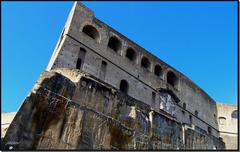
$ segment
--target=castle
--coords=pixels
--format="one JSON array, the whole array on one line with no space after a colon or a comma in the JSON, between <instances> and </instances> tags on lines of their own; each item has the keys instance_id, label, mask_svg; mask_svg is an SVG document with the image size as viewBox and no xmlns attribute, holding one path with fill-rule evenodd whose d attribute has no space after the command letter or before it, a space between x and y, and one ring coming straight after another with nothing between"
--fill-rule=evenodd
<instances>
[{"instance_id":1,"label":"castle","mask_svg":"<svg viewBox=\"0 0 240 152\"><path fill-rule=\"evenodd\" d=\"M237 128L234 132L234 141L228 145L226 139L233 139L226 130L231 130L231 128L225 128L225 136L224 133L223 120L226 116L221 110L221 105L216 103L211 97L184 75L166 63L156 57L132 41L96 18L93 12L79 2L76 1L69 15L53 54L47 67L46 71L59 71L59 69L77 69L83 75L88 75L100 83L102 83L115 90L119 90L122 94L142 103L149 106L151 110L167 119L178 124L183 135L179 135L180 140L177 142L180 146L180 141L186 144L192 138L185 132L189 131L189 134L196 136L196 141L186 146L189 150L194 147L197 149L225 149L226 146L237 148ZM154 116L149 113L148 120L151 126L151 120ZM204 144L198 147L195 145L206 142L210 145L204 146ZM119 148L118 145L111 144L113 148ZM203 136L209 137L202 143ZM236 112L236 106L229 112ZM237 127L237 118L235 123L232 127ZM125 142L120 147L127 147ZM64 70L60 70L62 74L64 75ZM173 148L178 150L181 146Z\"/></svg>"},{"instance_id":2,"label":"castle","mask_svg":"<svg viewBox=\"0 0 240 152\"><path fill-rule=\"evenodd\" d=\"M171 117L192 127L196 126L217 137L219 128L217 118L217 107L216 102L190 80L185 76L175 69L162 61L110 27L94 17L94 13L79 2L72 10L65 25L58 43L49 63L47 70L58 68L74 68L79 69L96 77L118 89L126 93L130 96L152 106L157 111L163 110L170 114Z\"/></svg>"}]
</instances>

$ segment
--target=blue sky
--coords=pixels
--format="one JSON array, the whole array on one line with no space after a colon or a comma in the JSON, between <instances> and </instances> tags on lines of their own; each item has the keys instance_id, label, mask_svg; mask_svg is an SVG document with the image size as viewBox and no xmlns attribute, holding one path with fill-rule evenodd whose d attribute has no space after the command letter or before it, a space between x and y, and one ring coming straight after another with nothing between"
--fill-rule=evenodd
<instances>
[{"instance_id":1,"label":"blue sky","mask_svg":"<svg viewBox=\"0 0 240 152\"><path fill-rule=\"evenodd\" d=\"M225 103L233 104L237 104L237 2L83 2L83 4L93 10L97 18L106 23L144 48L181 72L187 76L210 95L214 100ZM1 95L2 112L6 112L17 111L24 99L31 90L36 81L45 69L49 61L66 20L72 6L74 2L2 2L2 61L2 72Z\"/></svg>"}]
</instances>

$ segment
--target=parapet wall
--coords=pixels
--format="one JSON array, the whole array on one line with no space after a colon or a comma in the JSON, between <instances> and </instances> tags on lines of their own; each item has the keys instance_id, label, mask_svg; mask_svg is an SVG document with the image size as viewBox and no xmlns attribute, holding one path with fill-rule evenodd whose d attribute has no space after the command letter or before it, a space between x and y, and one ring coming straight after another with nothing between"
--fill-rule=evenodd
<instances>
[{"instance_id":1,"label":"parapet wall","mask_svg":"<svg viewBox=\"0 0 240 152\"><path fill-rule=\"evenodd\" d=\"M82 61L81 70L98 78L105 82L110 84L114 87L119 89L121 80L126 80L129 85L128 94L134 98L154 107L155 109L159 109L161 98L159 93L159 89L163 89L170 90L178 98L180 102L176 103L176 118L184 123L191 124L191 123L207 131L211 130L211 133L218 138L218 133L217 110L215 101L209 97L206 93L185 76L175 69L153 55L127 38L104 23L95 18L94 13L80 3L75 3L75 4L70 14L62 34L47 68L47 70L58 68L76 68L79 57L80 48L85 50L84 58L81 56ZM129 47L135 52L135 56L132 60L127 57ZM120 44L116 42L112 49L109 45L109 41L113 37L118 40ZM171 71L175 76L174 82L167 74ZM86 31L91 30L88 36L84 30L87 25L91 27ZM160 70L159 74L156 74L156 65L160 66ZM105 69L102 68L103 62L107 63ZM143 58L147 58L148 62L143 62ZM153 94L157 95L153 101Z\"/></svg>"}]
</instances>

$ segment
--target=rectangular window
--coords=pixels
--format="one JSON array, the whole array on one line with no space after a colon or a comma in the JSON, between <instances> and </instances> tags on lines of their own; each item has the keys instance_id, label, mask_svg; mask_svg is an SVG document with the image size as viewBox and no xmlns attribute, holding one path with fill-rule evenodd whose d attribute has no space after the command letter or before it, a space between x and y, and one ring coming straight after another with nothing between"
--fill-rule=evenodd
<instances>
[{"instance_id":1,"label":"rectangular window","mask_svg":"<svg viewBox=\"0 0 240 152\"><path fill-rule=\"evenodd\" d=\"M155 107L156 95L156 93L154 92L152 92L152 106Z\"/></svg>"},{"instance_id":2,"label":"rectangular window","mask_svg":"<svg viewBox=\"0 0 240 152\"><path fill-rule=\"evenodd\" d=\"M76 69L80 69L81 67L81 59L79 57L77 60Z\"/></svg>"},{"instance_id":3,"label":"rectangular window","mask_svg":"<svg viewBox=\"0 0 240 152\"><path fill-rule=\"evenodd\" d=\"M103 81L105 78L107 66L107 62L103 61L102 60L100 72L100 77Z\"/></svg>"},{"instance_id":4,"label":"rectangular window","mask_svg":"<svg viewBox=\"0 0 240 152\"><path fill-rule=\"evenodd\" d=\"M189 115L189 121L191 125L192 123L192 115Z\"/></svg>"},{"instance_id":5,"label":"rectangular window","mask_svg":"<svg viewBox=\"0 0 240 152\"><path fill-rule=\"evenodd\" d=\"M81 69L84 62L86 51L85 49L81 48L80 49L80 50L78 54L78 57L76 65L76 69Z\"/></svg>"}]
</instances>

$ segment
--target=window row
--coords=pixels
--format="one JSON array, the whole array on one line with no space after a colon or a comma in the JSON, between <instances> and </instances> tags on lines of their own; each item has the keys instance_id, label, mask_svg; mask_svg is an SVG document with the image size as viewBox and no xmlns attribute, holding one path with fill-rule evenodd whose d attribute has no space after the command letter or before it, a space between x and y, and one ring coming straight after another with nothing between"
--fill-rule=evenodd
<instances>
[{"instance_id":1,"label":"window row","mask_svg":"<svg viewBox=\"0 0 240 152\"><path fill-rule=\"evenodd\" d=\"M87 25L83 27L82 32L84 33L93 39L97 41L99 41L100 37L100 35L96 28L91 25ZM117 37L113 36L109 38L108 43L108 47L112 50L116 52L120 51L122 47L122 43L121 42ZM134 49L129 47L126 51L125 57L134 63L137 58L137 53ZM167 77L167 83L174 87L176 86L178 79L176 75L172 72L168 72ZM150 69L151 65L151 63L149 59L145 56L144 55L141 59L140 65L145 69ZM158 64L156 64L154 68L154 74L157 76L161 76L163 72L162 71L162 67Z\"/></svg>"}]
</instances>

